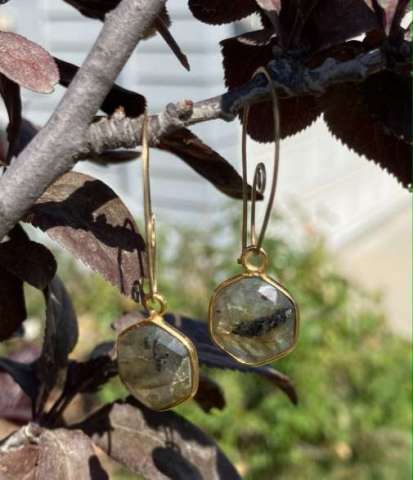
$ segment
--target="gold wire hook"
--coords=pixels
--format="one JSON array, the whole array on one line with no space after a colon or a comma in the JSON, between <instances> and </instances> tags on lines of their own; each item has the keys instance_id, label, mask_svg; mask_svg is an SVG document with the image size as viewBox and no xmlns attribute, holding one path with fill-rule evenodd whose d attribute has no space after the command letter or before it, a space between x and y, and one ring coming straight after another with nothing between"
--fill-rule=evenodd
<instances>
[{"instance_id":1,"label":"gold wire hook","mask_svg":"<svg viewBox=\"0 0 413 480\"><path fill-rule=\"evenodd\" d=\"M151 197L150 180L149 174L150 162L148 138L148 117L145 111L144 115L142 133L142 167L143 183L144 205L145 232L146 236L147 254L147 260L149 287L149 293L151 297L157 293L156 266L156 232L155 217L152 211Z\"/></svg>"},{"instance_id":2,"label":"gold wire hook","mask_svg":"<svg viewBox=\"0 0 413 480\"><path fill-rule=\"evenodd\" d=\"M144 114L142 132L142 169L143 183L144 205L145 232L146 236L147 256L147 264L149 288L149 293L143 297L143 304L149 311L156 311L155 306L159 306L157 313L162 315L166 308L166 300L158 293L156 269L156 221L152 209L151 197L150 178L149 170L150 168L150 161L148 137L148 117L146 111Z\"/></svg>"},{"instance_id":3,"label":"gold wire hook","mask_svg":"<svg viewBox=\"0 0 413 480\"><path fill-rule=\"evenodd\" d=\"M271 188L263 222L258 238L256 232L256 206L257 194L263 195L266 187L266 168L264 163L260 162L255 169L254 173L251 196L251 220L250 245L247 245L248 241L248 191L247 168L247 128L249 112L249 106L245 107L243 113L242 144L242 167L243 189L243 206L242 229L242 253L248 248L252 248L256 253L260 252L262 244L269 221L274 201L277 183L279 166L279 157L280 147L279 143L280 137L280 127L278 101L277 95L274 86L271 90L273 108L274 132L274 159L273 174ZM269 84L272 85L272 80L268 72L264 67L260 67L254 74L254 77L260 73L264 74Z\"/></svg>"}]
</instances>

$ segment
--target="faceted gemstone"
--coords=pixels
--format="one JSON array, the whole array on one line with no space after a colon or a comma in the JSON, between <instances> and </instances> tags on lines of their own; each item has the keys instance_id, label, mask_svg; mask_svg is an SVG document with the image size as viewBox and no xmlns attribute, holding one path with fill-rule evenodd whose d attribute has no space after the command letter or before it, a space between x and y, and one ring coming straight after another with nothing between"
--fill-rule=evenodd
<instances>
[{"instance_id":1,"label":"faceted gemstone","mask_svg":"<svg viewBox=\"0 0 413 480\"><path fill-rule=\"evenodd\" d=\"M295 345L297 333L297 312L293 301L278 287L259 276L246 277L241 275L231 283L218 289L212 301L210 308L210 327L212 335L218 345L237 359L242 362L254 365L269 362L280 356Z\"/></svg>"},{"instance_id":2,"label":"faceted gemstone","mask_svg":"<svg viewBox=\"0 0 413 480\"><path fill-rule=\"evenodd\" d=\"M193 392L194 386L193 363L187 346L178 338L161 326L155 323L146 322L140 325L138 324L122 333L118 339L118 373L132 395L148 407L155 410L161 410L169 408L189 398Z\"/></svg>"}]
</instances>

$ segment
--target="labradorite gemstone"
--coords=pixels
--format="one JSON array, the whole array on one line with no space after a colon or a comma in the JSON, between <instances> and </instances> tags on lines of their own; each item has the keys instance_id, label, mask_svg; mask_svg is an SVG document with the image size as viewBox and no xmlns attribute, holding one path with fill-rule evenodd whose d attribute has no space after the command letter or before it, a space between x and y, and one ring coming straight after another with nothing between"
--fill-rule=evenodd
<instances>
[{"instance_id":1,"label":"labradorite gemstone","mask_svg":"<svg viewBox=\"0 0 413 480\"><path fill-rule=\"evenodd\" d=\"M232 283L218 290L211 306L211 330L214 338L219 346L243 362L253 364L268 362L290 349L295 343L297 330L296 326L297 314L294 303L283 291L259 276L245 277L240 277Z\"/></svg>"},{"instance_id":2,"label":"labradorite gemstone","mask_svg":"<svg viewBox=\"0 0 413 480\"><path fill-rule=\"evenodd\" d=\"M117 359L119 375L131 394L148 407L155 410L167 409L175 404L185 400L191 395L193 388L193 367L187 346L178 338L155 323L147 323L136 326L121 333L118 339L118 355Z\"/></svg>"}]
</instances>

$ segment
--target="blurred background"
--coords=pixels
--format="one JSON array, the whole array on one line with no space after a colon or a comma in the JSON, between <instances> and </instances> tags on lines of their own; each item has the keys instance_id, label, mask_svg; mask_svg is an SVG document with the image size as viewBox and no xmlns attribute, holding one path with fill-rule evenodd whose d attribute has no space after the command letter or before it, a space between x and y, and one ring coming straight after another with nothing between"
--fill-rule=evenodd
<instances>
[{"instance_id":1,"label":"blurred background","mask_svg":"<svg viewBox=\"0 0 413 480\"><path fill-rule=\"evenodd\" d=\"M179 409L215 436L242 473L249 479L354 479L359 480L410 479L411 388L410 384L412 225L410 194L378 167L351 152L330 134L321 118L307 130L282 142L276 210L266 247L272 254L274 271L297 298L302 308L303 325L300 344L294 354L277 363L277 368L291 376L298 389L301 404L294 408L281 394L255 378L227 372L212 373L223 386L227 397L227 409L207 415L190 403ZM209 295L220 279L234 270L239 249L239 224L241 204L227 199L176 158L156 150L152 154L152 191L154 207L163 237L162 286L172 308L198 318L205 318ZM140 45L119 78L119 84L146 95L150 112L159 112L167 103L187 98L197 101L225 91L218 41L242 32L248 25L213 27L194 21L183 0L168 0L169 10L173 22L171 31L189 59L192 70L188 73L181 67L160 38L154 37ZM89 21L62 1L40 0L16 0L1 8L0 29L16 31L43 45L57 57L80 64L101 28L99 22ZM76 355L83 356L98 340L111 337L110 322L132 306L110 287L56 250L61 260L60 272L74 298L83 334ZM84 163L76 168L106 181L137 216L141 216L140 168L137 161L107 168ZM240 165L240 124L218 121L195 127L194 131L238 169ZM24 91L25 117L39 125L45 122L64 91L59 86L53 94L44 96ZM29 291L31 303L27 334L36 340L41 334L42 305L39 297ZM272 145L249 143L251 170L258 161L271 158ZM101 393L101 399L113 398L126 393L115 382ZM118 479L134 478L118 472ZM242 426L233 420L243 415Z\"/></svg>"}]
</instances>

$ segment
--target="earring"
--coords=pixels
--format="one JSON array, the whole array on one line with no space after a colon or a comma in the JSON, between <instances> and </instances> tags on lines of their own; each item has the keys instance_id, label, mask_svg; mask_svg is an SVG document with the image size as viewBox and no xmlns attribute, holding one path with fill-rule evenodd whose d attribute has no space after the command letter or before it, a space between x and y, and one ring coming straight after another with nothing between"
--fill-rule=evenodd
<instances>
[{"instance_id":1,"label":"earring","mask_svg":"<svg viewBox=\"0 0 413 480\"><path fill-rule=\"evenodd\" d=\"M258 164L254 176L251 195L250 244L247 246L248 226L248 194L246 132L249 110L247 106L244 110L243 117L242 146L243 203L242 252L238 262L242 265L244 272L223 282L215 289L209 305L209 330L211 338L222 349L240 363L257 366L271 362L284 356L294 348L298 339L299 317L298 306L286 289L266 273L269 262L268 255L261 246L269 220L275 195L278 174L279 154L279 116L277 96L272 88L274 127L274 171L269 199L260 233L257 238L255 224L257 194L264 194L266 179L266 171L263 163ZM267 71L261 67L255 74L263 73L271 86L272 81Z\"/></svg>"},{"instance_id":2,"label":"earring","mask_svg":"<svg viewBox=\"0 0 413 480\"><path fill-rule=\"evenodd\" d=\"M142 304L148 312L148 317L127 328L117 338L117 360L119 376L131 394L148 407L154 410L166 410L178 405L194 396L198 388L199 372L197 353L195 347L187 337L168 324L163 318L167 304L163 296L158 293L156 274L156 241L155 218L152 212L149 172L148 120L146 113L143 121L142 156L145 226L147 253L147 267L149 291L142 294Z\"/></svg>"}]
</instances>

